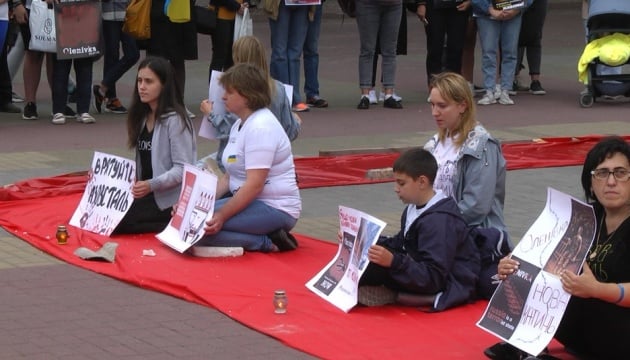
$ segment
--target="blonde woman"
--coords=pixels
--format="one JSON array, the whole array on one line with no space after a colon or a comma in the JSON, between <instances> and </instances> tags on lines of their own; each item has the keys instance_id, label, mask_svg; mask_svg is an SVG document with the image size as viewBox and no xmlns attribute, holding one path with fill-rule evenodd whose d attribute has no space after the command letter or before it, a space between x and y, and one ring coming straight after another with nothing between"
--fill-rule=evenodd
<instances>
[{"instance_id":1,"label":"blonde woman","mask_svg":"<svg viewBox=\"0 0 630 360\"><path fill-rule=\"evenodd\" d=\"M468 83L461 75L445 72L434 76L430 85L430 102L433 116L439 130L424 147L436 157L439 167L433 187L442 191L455 199L466 222L471 226L490 227L505 231L503 212L505 193L506 165L499 142L476 120L475 108L472 92Z\"/></svg>"}]
</instances>

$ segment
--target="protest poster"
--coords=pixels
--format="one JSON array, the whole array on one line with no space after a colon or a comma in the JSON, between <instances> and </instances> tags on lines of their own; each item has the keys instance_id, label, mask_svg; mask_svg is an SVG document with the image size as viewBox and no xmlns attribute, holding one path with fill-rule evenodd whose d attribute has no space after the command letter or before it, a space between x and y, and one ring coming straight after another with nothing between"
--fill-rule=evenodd
<instances>
[{"instance_id":1,"label":"protest poster","mask_svg":"<svg viewBox=\"0 0 630 360\"><path fill-rule=\"evenodd\" d=\"M284 0L286 6L296 6L303 5L301 6L308 5L321 5L321 0Z\"/></svg>"},{"instance_id":2,"label":"protest poster","mask_svg":"<svg viewBox=\"0 0 630 360\"><path fill-rule=\"evenodd\" d=\"M208 99L212 106L212 113L216 115L225 115L227 112L224 102L222 98L225 92L225 91L218 81L223 73L212 69L211 77L208 89ZM211 121L210 116L204 114L199 131L199 136L212 140L218 139L218 133ZM228 125L231 129L231 124L227 124Z\"/></svg>"},{"instance_id":3,"label":"protest poster","mask_svg":"<svg viewBox=\"0 0 630 360\"><path fill-rule=\"evenodd\" d=\"M88 173L88 179L84 193L68 224L98 234L109 236L124 217L133 202L131 191L132 186L135 180L135 161L101 152L95 152L91 167Z\"/></svg>"},{"instance_id":4,"label":"protest poster","mask_svg":"<svg viewBox=\"0 0 630 360\"><path fill-rule=\"evenodd\" d=\"M367 252L369 247L377 241L386 224L381 220L360 211L347 207L339 206L340 233L342 237L337 253L329 263L316 275L306 283L306 287L321 297L346 313L352 309L357 303L358 281L368 265Z\"/></svg>"},{"instance_id":5,"label":"protest poster","mask_svg":"<svg viewBox=\"0 0 630 360\"><path fill-rule=\"evenodd\" d=\"M529 354L538 355L548 344L554 336L571 296L562 289L559 274L565 270L579 273L595 236L596 225L595 216L592 206L554 189L548 187L547 202L542 212L514 249L511 256L520 262L519 269L499 284L477 326L497 336Z\"/></svg>"},{"instance_id":6,"label":"protest poster","mask_svg":"<svg viewBox=\"0 0 630 360\"><path fill-rule=\"evenodd\" d=\"M101 5L100 1L86 0L55 2L54 7L57 45L57 59L68 59L92 57L102 55L101 28Z\"/></svg>"},{"instance_id":7,"label":"protest poster","mask_svg":"<svg viewBox=\"0 0 630 360\"><path fill-rule=\"evenodd\" d=\"M199 169L191 165L185 164L182 185L176 212L165 229L156 235L160 241L179 252L182 253L201 239L204 234L204 223L213 216L217 183L218 181L217 176L212 173Z\"/></svg>"}]
</instances>

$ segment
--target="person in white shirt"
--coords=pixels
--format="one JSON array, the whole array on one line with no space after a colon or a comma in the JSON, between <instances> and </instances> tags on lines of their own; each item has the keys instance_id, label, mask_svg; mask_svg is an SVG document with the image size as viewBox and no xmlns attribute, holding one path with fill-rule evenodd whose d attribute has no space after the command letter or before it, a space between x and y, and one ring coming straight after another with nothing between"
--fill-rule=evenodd
<instances>
[{"instance_id":1,"label":"person in white shirt","mask_svg":"<svg viewBox=\"0 0 630 360\"><path fill-rule=\"evenodd\" d=\"M297 183L290 140L279 122L268 108L271 102L270 88L265 74L257 67L251 64L241 63L233 66L221 76L220 83L226 91L223 98L228 111L239 117L230 131L228 143L222 155L222 163L226 169L217 186L215 209L212 219L207 221L204 228L206 235L194 246L241 247L247 251L271 252L293 250L297 248L297 241L289 232L296 224L301 212L301 200Z\"/></svg>"}]
</instances>

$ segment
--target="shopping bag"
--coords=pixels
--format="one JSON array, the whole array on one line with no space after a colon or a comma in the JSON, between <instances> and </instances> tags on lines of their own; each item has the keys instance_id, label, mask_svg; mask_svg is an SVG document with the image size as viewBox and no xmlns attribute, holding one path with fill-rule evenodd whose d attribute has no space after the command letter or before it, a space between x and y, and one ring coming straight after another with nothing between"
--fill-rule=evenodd
<instances>
[{"instance_id":1,"label":"shopping bag","mask_svg":"<svg viewBox=\"0 0 630 360\"><path fill-rule=\"evenodd\" d=\"M56 46L56 32L54 15L54 11L52 8L48 8L48 4L44 1L38 0L33 0L31 5L29 19L29 26L31 34L29 45L30 50L55 53L57 51Z\"/></svg>"},{"instance_id":2,"label":"shopping bag","mask_svg":"<svg viewBox=\"0 0 630 360\"><path fill-rule=\"evenodd\" d=\"M190 22L191 18L191 13L190 0L165 0L164 7L164 14L168 17L171 22L176 23L183 23Z\"/></svg>"},{"instance_id":3,"label":"shopping bag","mask_svg":"<svg viewBox=\"0 0 630 360\"><path fill-rule=\"evenodd\" d=\"M74 0L76 1L60 2L55 4L54 8L57 39L57 59L69 59L101 56L103 48L101 32L102 31L101 20L101 5L99 1L89 0Z\"/></svg>"},{"instance_id":4,"label":"shopping bag","mask_svg":"<svg viewBox=\"0 0 630 360\"><path fill-rule=\"evenodd\" d=\"M127 8L122 30L137 40L145 40L151 38L150 9L151 11L151 0L131 0Z\"/></svg>"},{"instance_id":5,"label":"shopping bag","mask_svg":"<svg viewBox=\"0 0 630 360\"><path fill-rule=\"evenodd\" d=\"M241 37L245 36L249 36L253 35L253 24L248 8L245 8L242 16L237 13L235 20L235 28L233 40L234 42Z\"/></svg>"}]
</instances>

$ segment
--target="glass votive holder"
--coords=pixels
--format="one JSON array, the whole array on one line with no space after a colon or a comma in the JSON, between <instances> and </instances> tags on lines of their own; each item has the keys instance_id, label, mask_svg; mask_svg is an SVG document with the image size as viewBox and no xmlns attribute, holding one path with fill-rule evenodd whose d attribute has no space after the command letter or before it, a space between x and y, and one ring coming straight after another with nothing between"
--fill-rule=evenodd
<instances>
[{"instance_id":1,"label":"glass votive holder","mask_svg":"<svg viewBox=\"0 0 630 360\"><path fill-rule=\"evenodd\" d=\"M274 293L273 303L274 307L274 312L277 314L283 314L287 312L288 299L284 290L276 290Z\"/></svg>"}]
</instances>

